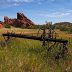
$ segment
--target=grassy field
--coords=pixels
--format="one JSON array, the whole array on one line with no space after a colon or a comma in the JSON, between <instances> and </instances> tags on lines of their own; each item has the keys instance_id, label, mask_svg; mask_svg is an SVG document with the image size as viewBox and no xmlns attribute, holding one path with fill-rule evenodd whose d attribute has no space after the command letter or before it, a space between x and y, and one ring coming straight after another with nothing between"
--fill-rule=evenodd
<instances>
[{"instance_id":1,"label":"grassy field","mask_svg":"<svg viewBox=\"0 0 72 72\"><path fill-rule=\"evenodd\" d=\"M55 46L52 50L52 51L47 53L47 47L43 47L42 44L42 42L40 41L35 40L23 39L15 38L8 43L7 46L3 47L0 46L0 72L72 72L72 35L70 34L68 34L64 32L62 32L58 30L55 31L59 34L60 39L61 37L65 39L69 39L70 38L71 40L69 45L68 46L68 51L69 49L68 55L67 55L63 58L60 59L56 61L55 58L55 56L57 49ZM20 33L22 32L26 34L35 33L39 32L37 31L39 30L31 29L22 29L24 30L20 29L10 29L11 31L15 31L16 33ZM3 41L4 41L4 40L1 34L5 32L9 31L9 29L0 29L0 42Z\"/></svg>"}]
</instances>

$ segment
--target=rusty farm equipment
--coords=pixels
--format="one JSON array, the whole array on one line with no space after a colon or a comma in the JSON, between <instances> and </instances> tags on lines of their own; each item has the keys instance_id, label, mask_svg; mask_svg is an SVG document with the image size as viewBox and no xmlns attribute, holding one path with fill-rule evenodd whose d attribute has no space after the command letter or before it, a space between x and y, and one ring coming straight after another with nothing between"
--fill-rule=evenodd
<instances>
[{"instance_id":1,"label":"rusty farm equipment","mask_svg":"<svg viewBox=\"0 0 72 72\"><path fill-rule=\"evenodd\" d=\"M38 40L42 41L42 46L47 46L47 52L51 51L51 50L54 46L58 46L59 45L60 46L59 50L61 51L59 52L58 52L56 56L54 57L57 59L64 56L64 53L65 55L68 51L67 44L68 44L68 40L61 39L57 38L57 34L53 28L52 30L50 26L49 29L46 29L45 26L41 29L39 29L37 36L32 36L34 35L30 36L25 34L17 34L13 32L11 32L13 33L9 32L2 34L5 40L5 42L7 42L11 40L11 38L14 38L12 37L17 38L15 37L20 38L24 38L29 39ZM38 35L40 30L42 30L42 32L39 37ZM62 48L61 49L61 47L62 47Z\"/></svg>"}]
</instances>

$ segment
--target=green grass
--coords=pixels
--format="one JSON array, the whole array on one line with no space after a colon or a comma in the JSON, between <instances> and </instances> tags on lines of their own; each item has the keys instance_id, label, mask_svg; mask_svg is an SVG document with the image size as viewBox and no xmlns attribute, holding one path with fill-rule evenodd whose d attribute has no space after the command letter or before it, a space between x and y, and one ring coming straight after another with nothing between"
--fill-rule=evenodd
<instances>
[{"instance_id":1,"label":"green grass","mask_svg":"<svg viewBox=\"0 0 72 72\"><path fill-rule=\"evenodd\" d=\"M65 72L66 69L67 71L68 72L72 72L72 39L71 37L71 42L68 46L69 52L69 54L65 56L66 57L60 59L56 61L55 58L55 54L56 54L58 50L55 46L52 50L52 51L47 53L47 47L43 47L42 44L42 42L36 40L22 39L16 38L12 40L6 45L8 46L4 47L1 47L0 45L0 72ZM3 39L4 40L2 36L0 36L0 43Z\"/></svg>"}]
</instances>

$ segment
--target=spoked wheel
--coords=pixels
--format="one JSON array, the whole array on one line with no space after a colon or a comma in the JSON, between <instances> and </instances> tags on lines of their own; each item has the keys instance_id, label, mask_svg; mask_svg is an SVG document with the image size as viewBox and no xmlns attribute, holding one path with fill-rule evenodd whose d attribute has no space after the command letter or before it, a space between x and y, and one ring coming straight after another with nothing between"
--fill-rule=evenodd
<instances>
[{"instance_id":1,"label":"spoked wheel","mask_svg":"<svg viewBox=\"0 0 72 72\"><path fill-rule=\"evenodd\" d=\"M59 44L61 45L59 49L59 53L58 51L56 55L55 54L55 59L58 59L63 58L67 53L68 55L68 52L67 43L61 43L63 44Z\"/></svg>"}]
</instances>

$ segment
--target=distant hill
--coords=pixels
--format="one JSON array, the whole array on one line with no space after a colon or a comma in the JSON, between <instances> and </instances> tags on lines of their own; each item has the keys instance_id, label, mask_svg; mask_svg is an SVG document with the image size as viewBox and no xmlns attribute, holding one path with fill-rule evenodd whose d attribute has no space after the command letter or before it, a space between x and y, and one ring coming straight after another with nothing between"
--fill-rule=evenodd
<instances>
[{"instance_id":1,"label":"distant hill","mask_svg":"<svg viewBox=\"0 0 72 72\"><path fill-rule=\"evenodd\" d=\"M71 28L72 27L72 23L68 22L58 22L60 23L56 23L54 24L56 28L64 27L67 28Z\"/></svg>"},{"instance_id":2,"label":"distant hill","mask_svg":"<svg viewBox=\"0 0 72 72\"><path fill-rule=\"evenodd\" d=\"M56 29L60 29L62 31L67 31L68 33L72 33L72 23L68 22L58 22L60 23L55 23L54 25Z\"/></svg>"}]
</instances>

